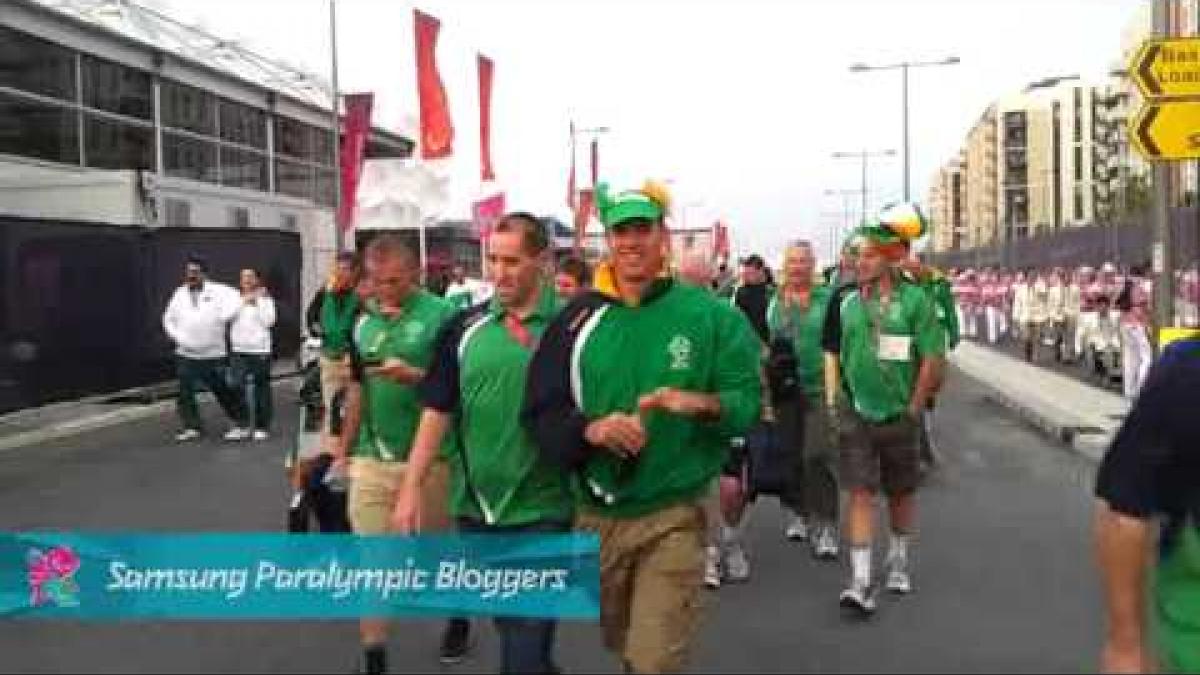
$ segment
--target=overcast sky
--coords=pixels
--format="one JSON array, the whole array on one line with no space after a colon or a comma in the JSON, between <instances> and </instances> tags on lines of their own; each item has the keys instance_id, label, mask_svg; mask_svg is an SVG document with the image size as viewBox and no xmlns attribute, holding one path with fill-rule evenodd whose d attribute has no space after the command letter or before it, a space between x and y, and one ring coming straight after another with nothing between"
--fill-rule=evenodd
<instances>
[{"instance_id":1,"label":"overcast sky","mask_svg":"<svg viewBox=\"0 0 1200 675\"><path fill-rule=\"evenodd\" d=\"M775 254L788 239L810 237L825 246L832 214L842 212L842 198L823 197L823 191L859 188L860 164L829 158L834 151L902 148L900 72L850 74L848 65L961 57L962 66L913 70L911 81L912 178L914 198L923 199L932 173L953 154L989 102L1044 76L1075 74L1098 77L1118 63L1122 33L1140 0L424 0L415 5L443 20L439 57L455 120L454 215L464 215L478 194L478 129L475 54L482 51L497 62L493 112L493 153L501 187L508 193L510 207L565 216L569 123L613 128L601 141L602 175L620 184L651 176L675 180L677 204L687 205L687 225L706 225L724 216L733 228L735 248ZM411 133L417 109L411 3L398 0L338 0L341 89L377 93L377 125ZM328 75L328 0L160 0L156 4L265 53ZM902 163L898 158L872 161L869 174L871 202L875 206L902 196ZM581 184L586 181L586 152L580 147Z\"/></svg>"}]
</instances>

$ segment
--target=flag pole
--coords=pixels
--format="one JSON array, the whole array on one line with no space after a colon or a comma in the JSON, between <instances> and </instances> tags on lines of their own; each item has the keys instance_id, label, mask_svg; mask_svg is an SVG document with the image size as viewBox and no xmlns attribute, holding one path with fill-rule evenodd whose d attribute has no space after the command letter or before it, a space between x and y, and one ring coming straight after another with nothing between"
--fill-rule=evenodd
<instances>
[{"instance_id":1,"label":"flag pole","mask_svg":"<svg viewBox=\"0 0 1200 675\"><path fill-rule=\"evenodd\" d=\"M331 110L333 165L336 169L334 181L334 214L333 223L334 227L335 255L345 250L345 231L338 215L342 212L342 202L343 198L341 182L343 168L340 159L341 152L340 131L340 98L338 74L337 21L337 0L330 0L329 5L330 17L329 21L331 52L331 85L332 89Z\"/></svg>"}]
</instances>

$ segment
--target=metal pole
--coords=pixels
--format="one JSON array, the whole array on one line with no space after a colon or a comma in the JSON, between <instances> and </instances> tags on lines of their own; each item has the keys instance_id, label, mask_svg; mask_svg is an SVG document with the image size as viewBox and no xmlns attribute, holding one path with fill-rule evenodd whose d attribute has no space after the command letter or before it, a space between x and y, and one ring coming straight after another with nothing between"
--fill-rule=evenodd
<instances>
[{"instance_id":1,"label":"metal pole","mask_svg":"<svg viewBox=\"0 0 1200 675\"><path fill-rule=\"evenodd\" d=\"M332 94L331 99L332 149L333 155L331 164L335 167L334 186L334 227L335 253L339 253L345 249L345 236L343 225L339 220L342 204L340 149L340 95L338 77L337 20L336 0L329 1L330 20L331 66L331 78Z\"/></svg>"},{"instance_id":2,"label":"metal pole","mask_svg":"<svg viewBox=\"0 0 1200 675\"><path fill-rule=\"evenodd\" d=\"M1153 209L1154 241L1152 255L1154 271L1157 281L1154 295L1155 313L1155 332L1151 341L1157 345L1157 331L1174 324L1174 267L1173 234L1170 224L1171 165L1163 161L1154 162L1152 171L1154 184ZM1168 0L1153 0L1154 33L1158 36L1164 36L1170 33L1169 6Z\"/></svg>"},{"instance_id":3,"label":"metal pole","mask_svg":"<svg viewBox=\"0 0 1200 675\"><path fill-rule=\"evenodd\" d=\"M902 72L902 81L903 113L902 121L903 127L903 193L905 202L910 202L910 158L909 119L909 63L904 63L901 68Z\"/></svg>"},{"instance_id":4,"label":"metal pole","mask_svg":"<svg viewBox=\"0 0 1200 675\"><path fill-rule=\"evenodd\" d=\"M868 187L867 174L868 169L867 166L869 154L865 149L862 154L862 182L861 186L862 192L862 219L865 223L867 212Z\"/></svg>"}]
</instances>

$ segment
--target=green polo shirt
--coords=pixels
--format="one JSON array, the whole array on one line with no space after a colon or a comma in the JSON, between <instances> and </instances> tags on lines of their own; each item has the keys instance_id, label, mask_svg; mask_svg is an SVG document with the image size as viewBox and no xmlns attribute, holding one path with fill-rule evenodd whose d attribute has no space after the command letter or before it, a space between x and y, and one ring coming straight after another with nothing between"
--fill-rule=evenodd
<instances>
[{"instance_id":1,"label":"green polo shirt","mask_svg":"<svg viewBox=\"0 0 1200 675\"><path fill-rule=\"evenodd\" d=\"M773 294L768 307L768 324L772 335L782 335L791 340L797 359L798 372L806 394L811 400L819 400L824 389L824 353L822 347L822 334L832 290L826 285L816 285L812 288L809 306L806 311L794 303L784 306L781 288Z\"/></svg>"},{"instance_id":2,"label":"green polo shirt","mask_svg":"<svg viewBox=\"0 0 1200 675\"><path fill-rule=\"evenodd\" d=\"M386 378L364 373L368 365L381 365L387 358L398 358L415 367L428 369L433 359L435 342L439 331L453 313L453 308L442 299L423 290L414 290L404 302L398 315L390 318L380 315L376 301L369 301L354 327L352 356L356 380L363 386L362 420L353 453L354 457L401 462L406 462L422 410L415 387L402 384ZM448 456L453 446L451 437L443 447L443 456Z\"/></svg>"},{"instance_id":3,"label":"green polo shirt","mask_svg":"<svg viewBox=\"0 0 1200 675\"><path fill-rule=\"evenodd\" d=\"M349 351L356 319L362 306L357 295L353 290L336 292L327 290L324 295L321 311L321 325L323 333L322 351L325 356L335 359L343 358Z\"/></svg>"},{"instance_id":4,"label":"green polo shirt","mask_svg":"<svg viewBox=\"0 0 1200 675\"><path fill-rule=\"evenodd\" d=\"M842 301L840 351L844 381L855 409L866 420L873 423L887 423L907 413L922 359L945 357L946 350L945 330L939 321L930 295L918 286L897 279L888 302L881 302L877 285L872 285L865 298L861 288L848 293Z\"/></svg>"},{"instance_id":5,"label":"green polo shirt","mask_svg":"<svg viewBox=\"0 0 1200 675\"><path fill-rule=\"evenodd\" d=\"M562 306L553 289L542 287L537 308L520 322L526 332L527 345L518 340L517 332L507 327L508 311L494 298L487 309L460 314L439 340L438 358L420 390L424 405L454 416L466 461L454 463L464 489L457 492L450 508L456 516L476 519L495 526L519 526L548 521L570 523L573 513L573 501L566 475L561 468L544 459L520 421L529 361L543 332Z\"/></svg>"}]
</instances>

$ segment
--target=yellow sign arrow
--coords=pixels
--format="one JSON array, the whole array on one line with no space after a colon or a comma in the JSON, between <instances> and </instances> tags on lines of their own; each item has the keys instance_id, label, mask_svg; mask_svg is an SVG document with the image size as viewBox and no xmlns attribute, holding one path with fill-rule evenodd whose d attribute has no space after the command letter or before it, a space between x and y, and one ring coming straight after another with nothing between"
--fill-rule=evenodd
<instances>
[{"instance_id":1,"label":"yellow sign arrow","mask_svg":"<svg viewBox=\"0 0 1200 675\"><path fill-rule=\"evenodd\" d=\"M1200 159L1200 101L1174 101L1146 104L1132 121L1130 137L1141 154L1149 160L1181 160Z\"/></svg>"},{"instance_id":2,"label":"yellow sign arrow","mask_svg":"<svg viewBox=\"0 0 1200 675\"><path fill-rule=\"evenodd\" d=\"M1191 97L1200 96L1200 38L1174 38L1170 39L1151 39L1144 42L1134 57L1130 67L1131 74L1143 96L1149 99L1169 97Z\"/></svg>"}]
</instances>

